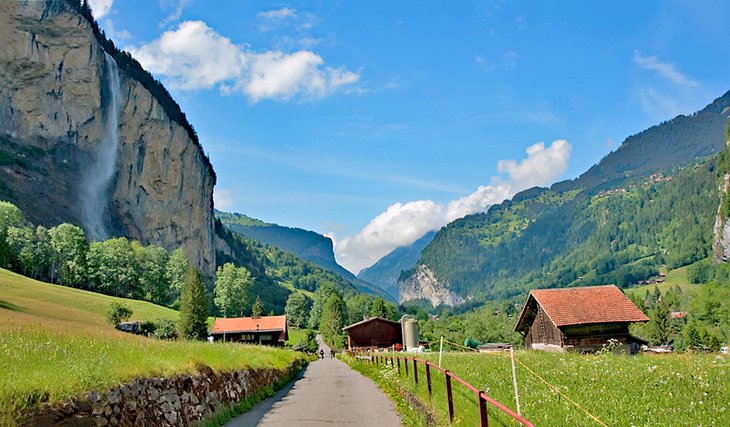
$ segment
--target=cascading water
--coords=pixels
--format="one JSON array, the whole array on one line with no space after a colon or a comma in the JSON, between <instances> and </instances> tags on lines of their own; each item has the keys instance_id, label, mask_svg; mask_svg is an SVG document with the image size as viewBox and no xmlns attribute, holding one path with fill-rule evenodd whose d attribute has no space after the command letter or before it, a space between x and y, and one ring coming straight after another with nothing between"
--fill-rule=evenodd
<instances>
[{"instance_id":1,"label":"cascading water","mask_svg":"<svg viewBox=\"0 0 730 427\"><path fill-rule=\"evenodd\" d=\"M108 194L109 186L116 170L116 162L119 137L118 132L121 91L118 68L116 63L112 57L105 53L106 78L106 90L107 100L104 118L104 134L92 154L92 162L87 170L85 178L82 184L84 217L88 236L92 241L100 241L109 237L104 221L109 205L109 199Z\"/></svg>"}]
</instances>

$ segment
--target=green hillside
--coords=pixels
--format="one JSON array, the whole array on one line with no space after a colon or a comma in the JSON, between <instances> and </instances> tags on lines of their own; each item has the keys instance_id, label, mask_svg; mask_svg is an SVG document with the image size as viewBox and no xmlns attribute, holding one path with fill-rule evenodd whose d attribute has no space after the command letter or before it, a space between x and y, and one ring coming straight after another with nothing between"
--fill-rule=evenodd
<instances>
[{"instance_id":1,"label":"green hillside","mask_svg":"<svg viewBox=\"0 0 730 427\"><path fill-rule=\"evenodd\" d=\"M678 167L691 163L697 159L715 154L723 148L725 141L724 137L730 102L730 91L725 93L703 109L689 116L681 115L645 130L635 135L628 137L616 151L611 153L576 179L557 183L551 189L560 192L575 189L588 189L595 188L604 189L619 185L626 180L644 177L657 172L667 173Z\"/></svg>"},{"instance_id":2,"label":"green hillside","mask_svg":"<svg viewBox=\"0 0 730 427\"><path fill-rule=\"evenodd\" d=\"M482 300L513 298L524 293L527 289L609 283L628 286L657 275L661 269L668 271L705 259L712 253L712 233L719 202L718 187L721 175L730 170L725 151L718 155L724 145L730 96L729 92L692 116L680 116L627 138L618 150L610 154L575 180L558 183L547 189L530 189L499 205L492 206L487 213L471 215L453 222L441 230L424 250L419 263L430 267L440 282L459 294Z\"/></svg>"},{"instance_id":3,"label":"green hillside","mask_svg":"<svg viewBox=\"0 0 730 427\"><path fill-rule=\"evenodd\" d=\"M575 190L563 194L544 189L530 198L519 198L492 207L487 213L465 217L450 224L437 234L432 242L424 251L420 262L430 267L442 283L448 283L451 289L463 295L481 296L486 299L507 298L522 294L528 288L611 283L627 286L657 275L664 264L669 270L706 258L711 252L712 228L718 203L718 184L717 159L713 158L692 167L676 171L672 178L655 176L606 192L593 195Z\"/></svg>"},{"instance_id":4,"label":"green hillside","mask_svg":"<svg viewBox=\"0 0 730 427\"><path fill-rule=\"evenodd\" d=\"M17 416L46 402L53 403L95 389L102 389L143 376L163 376L194 372L197 365L202 364L217 370L236 370L248 367L266 367L283 368L301 356L294 352L266 347L186 341L165 341L122 333L106 323L104 313L112 301L122 301L133 309L133 320L177 319L178 315L176 311L146 302L123 299L37 281L0 268L0 365L3 373L0 377L0 425L13 425Z\"/></svg>"},{"instance_id":5,"label":"green hillside","mask_svg":"<svg viewBox=\"0 0 730 427\"><path fill-rule=\"evenodd\" d=\"M353 283L339 275L294 255L275 246L262 243L229 230L221 222L217 221L217 233L225 240L232 251L228 254L221 251L217 253L217 264L222 265L227 262L246 267L256 277L256 282L252 290L252 294L260 294L265 303L265 310L272 309L277 312L282 312L289 294L294 290L302 292L308 296L323 284L332 284L345 296L353 296L359 293L366 293L374 296L382 294L382 291L364 282Z\"/></svg>"},{"instance_id":6,"label":"green hillside","mask_svg":"<svg viewBox=\"0 0 730 427\"><path fill-rule=\"evenodd\" d=\"M275 251L287 253L300 261L294 261L290 259L286 263L309 264L332 273L349 282L360 292L382 296L394 301L394 297L367 282L360 279L337 263L334 256L332 241L328 238L312 231L271 224L237 213L228 213L216 211L217 220L227 229L241 236L250 243L251 250ZM293 270L289 269L286 281L294 280ZM300 272L304 271L304 276L309 275L310 267L306 269L299 268ZM277 255L271 262L275 262L282 257ZM305 277L300 278L305 281L310 280ZM282 270L276 267L272 270ZM259 243L264 245L255 245Z\"/></svg>"}]
</instances>

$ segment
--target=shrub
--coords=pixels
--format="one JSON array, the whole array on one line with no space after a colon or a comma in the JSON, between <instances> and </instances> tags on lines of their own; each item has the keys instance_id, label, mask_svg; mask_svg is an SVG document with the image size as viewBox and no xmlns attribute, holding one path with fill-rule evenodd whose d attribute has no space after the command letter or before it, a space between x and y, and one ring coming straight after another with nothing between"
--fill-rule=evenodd
<instances>
[{"instance_id":1,"label":"shrub","mask_svg":"<svg viewBox=\"0 0 730 427\"><path fill-rule=\"evenodd\" d=\"M139 333L142 334L146 336L153 336L157 328L157 324L155 322L149 321L144 321L140 326Z\"/></svg>"},{"instance_id":2,"label":"shrub","mask_svg":"<svg viewBox=\"0 0 730 427\"><path fill-rule=\"evenodd\" d=\"M176 339L178 335L177 332L175 323L173 321L165 319L158 319L156 323L156 329L153 336L159 339L172 340Z\"/></svg>"},{"instance_id":3,"label":"shrub","mask_svg":"<svg viewBox=\"0 0 730 427\"><path fill-rule=\"evenodd\" d=\"M132 316L133 312L131 308L124 303L120 303L115 301L111 303L109 308L106 312L107 320L111 325L116 327L120 323L127 320Z\"/></svg>"}]
</instances>

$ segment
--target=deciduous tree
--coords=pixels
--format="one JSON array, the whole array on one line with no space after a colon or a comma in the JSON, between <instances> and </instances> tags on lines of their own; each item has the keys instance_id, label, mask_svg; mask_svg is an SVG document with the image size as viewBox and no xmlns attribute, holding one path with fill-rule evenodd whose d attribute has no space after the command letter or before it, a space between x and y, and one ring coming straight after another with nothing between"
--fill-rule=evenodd
<instances>
[{"instance_id":1,"label":"deciduous tree","mask_svg":"<svg viewBox=\"0 0 730 427\"><path fill-rule=\"evenodd\" d=\"M253 279L249 271L243 267L237 267L231 263L227 263L217 268L216 274L216 281L214 291L214 303L223 317L236 316L242 316L248 304L248 297L250 289L253 284Z\"/></svg>"},{"instance_id":2,"label":"deciduous tree","mask_svg":"<svg viewBox=\"0 0 730 427\"><path fill-rule=\"evenodd\" d=\"M294 327L301 328L305 327L308 319L310 304L306 296L298 292L294 292L289 295L285 309L285 312L289 325Z\"/></svg>"}]
</instances>

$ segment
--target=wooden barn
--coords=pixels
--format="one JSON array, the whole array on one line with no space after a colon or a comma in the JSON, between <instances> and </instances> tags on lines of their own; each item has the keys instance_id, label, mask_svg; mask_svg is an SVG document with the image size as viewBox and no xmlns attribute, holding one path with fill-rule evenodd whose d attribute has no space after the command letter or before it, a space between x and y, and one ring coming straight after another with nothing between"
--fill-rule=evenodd
<instances>
[{"instance_id":1,"label":"wooden barn","mask_svg":"<svg viewBox=\"0 0 730 427\"><path fill-rule=\"evenodd\" d=\"M286 316L261 316L259 317L223 318L216 319L214 325L213 330L210 334L214 341L237 342L270 345L283 345L288 338L288 333Z\"/></svg>"},{"instance_id":2,"label":"wooden barn","mask_svg":"<svg viewBox=\"0 0 730 427\"><path fill-rule=\"evenodd\" d=\"M383 348L402 344L402 336L401 323L377 317L373 317L348 326L342 329L347 333L348 341L348 349L352 350L359 347Z\"/></svg>"},{"instance_id":3,"label":"wooden barn","mask_svg":"<svg viewBox=\"0 0 730 427\"><path fill-rule=\"evenodd\" d=\"M558 351L571 350L581 352L594 352L599 350L611 339L615 339L622 344L622 349L633 354L646 342L629 334L629 324L633 322L645 322L649 320L642 311L638 308L614 285L601 286L532 290L529 295L514 329L525 337L525 348Z\"/></svg>"}]
</instances>

